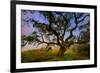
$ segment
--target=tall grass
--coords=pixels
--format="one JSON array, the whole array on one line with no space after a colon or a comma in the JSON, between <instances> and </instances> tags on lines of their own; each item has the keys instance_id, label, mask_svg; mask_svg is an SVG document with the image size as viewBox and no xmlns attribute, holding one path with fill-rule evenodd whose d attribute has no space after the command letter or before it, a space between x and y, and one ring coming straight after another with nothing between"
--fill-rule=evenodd
<instances>
[{"instance_id":1,"label":"tall grass","mask_svg":"<svg viewBox=\"0 0 100 73\"><path fill-rule=\"evenodd\" d=\"M59 49L55 48L57 49L53 49L48 51L45 49L38 49L27 51L25 51L21 52L21 62L24 63L28 62L26 63L31 62L38 62L53 61L61 61L76 60L84 60L89 59L90 56L88 55L89 53L89 49L91 48L87 47L82 48L82 47L77 48L73 47L75 48L70 48L65 52L63 57L61 57L57 56L57 55L59 51Z\"/></svg>"}]
</instances>

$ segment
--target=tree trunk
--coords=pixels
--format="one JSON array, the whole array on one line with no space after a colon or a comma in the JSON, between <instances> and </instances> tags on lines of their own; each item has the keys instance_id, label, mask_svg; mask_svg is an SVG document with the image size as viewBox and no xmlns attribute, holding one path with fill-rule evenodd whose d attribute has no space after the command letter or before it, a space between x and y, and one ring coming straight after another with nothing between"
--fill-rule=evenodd
<instances>
[{"instance_id":1,"label":"tree trunk","mask_svg":"<svg viewBox=\"0 0 100 73\"><path fill-rule=\"evenodd\" d=\"M58 56L63 57L64 55L64 51L65 53L66 49L65 47L61 47L58 53Z\"/></svg>"}]
</instances>

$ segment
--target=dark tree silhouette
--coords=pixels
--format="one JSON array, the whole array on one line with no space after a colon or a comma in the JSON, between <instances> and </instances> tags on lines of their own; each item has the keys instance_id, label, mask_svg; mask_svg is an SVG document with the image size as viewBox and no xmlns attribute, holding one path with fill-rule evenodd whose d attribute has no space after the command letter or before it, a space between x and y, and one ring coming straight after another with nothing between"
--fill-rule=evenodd
<instances>
[{"instance_id":1,"label":"dark tree silhouette","mask_svg":"<svg viewBox=\"0 0 100 73\"><path fill-rule=\"evenodd\" d=\"M89 20L89 16L91 16L87 13L83 13L69 12L63 12L47 11L37 11L44 19L44 20L48 22L49 23L42 22L34 18L34 17L27 20L25 19L21 19L26 22L31 22L33 24L33 28L34 28L37 30L32 32L34 33L30 34L32 35L22 37L22 41L26 41L31 43L35 43L32 45L36 45L38 46L42 44L46 44L46 48L47 47L50 45L56 45L60 47L60 49L58 55L59 56L64 56L64 53L68 48L69 47L73 44L78 43L78 44L89 43L90 36L89 27L90 25ZM73 33L74 33L76 29L80 29L80 34L77 36L74 35ZM29 12L32 14L34 14L35 11L30 10ZM25 11L24 9L22 13L25 13ZM73 21L73 23L70 22ZM68 35L66 34L69 33ZM88 21L87 19L88 17ZM78 41L75 41L76 40Z\"/></svg>"}]
</instances>

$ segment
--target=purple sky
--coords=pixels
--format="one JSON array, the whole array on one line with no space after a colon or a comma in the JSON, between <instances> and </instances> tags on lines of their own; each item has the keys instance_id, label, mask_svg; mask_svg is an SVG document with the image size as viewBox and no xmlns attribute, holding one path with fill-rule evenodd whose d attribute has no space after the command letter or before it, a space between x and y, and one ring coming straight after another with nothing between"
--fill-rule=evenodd
<instances>
[{"instance_id":1,"label":"purple sky","mask_svg":"<svg viewBox=\"0 0 100 73\"><path fill-rule=\"evenodd\" d=\"M44 23L48 24L48 21L43 17L45 16L41 15L38 11L33 11L33 13L31 13L28 9L27 11L23 13L22 11L21 16L22 14L21 19L22 19L21 24L22 28L21 26L21 31L22 35L29 35L35 30L37 29L33 28L32 22L28 21L29 20L33 18L36 20L41 22ZM72 33L77 36L78 34L79 36L80 32L78 28ZM71 23L71 27L74 27L75 26L74 19L73 19L69 22ZM85 20L86 21L84 21L78 25L81 25L85 23L88 23L86 22L90 19L89 18L88 16ZM68 37L69 35L69 33L67 31L65 37ZM27 20L25 21L22 20ZM26 23L26 21L27 21L27 22Z\"/></svg>"}]
</instances>

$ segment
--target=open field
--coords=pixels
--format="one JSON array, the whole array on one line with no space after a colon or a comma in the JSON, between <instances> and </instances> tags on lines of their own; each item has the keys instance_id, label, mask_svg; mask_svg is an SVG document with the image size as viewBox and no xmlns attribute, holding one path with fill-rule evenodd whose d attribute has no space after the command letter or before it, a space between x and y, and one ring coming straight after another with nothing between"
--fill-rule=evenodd
<instances>
[{"instance_id":1,"label":"open field","mask_svg":"<svg viewBox=\"0 0 100 73\"><path fill-rule=\"evenodd\" d=\"M48 51L45 49L36 49L28 51L23 51L21 54L21 59L22 63L35 62L43 62L47 61L45 62L50 61L60 61L75 60L85 60L89 59L89 48L80 48L82 49L78 48L71 48L66 51L65 52L63 57L61 57L57 56L57 55L59 51L59 49L55 49L57 48L53 49L52 49Z\"/></svg>"}]
</instances>

